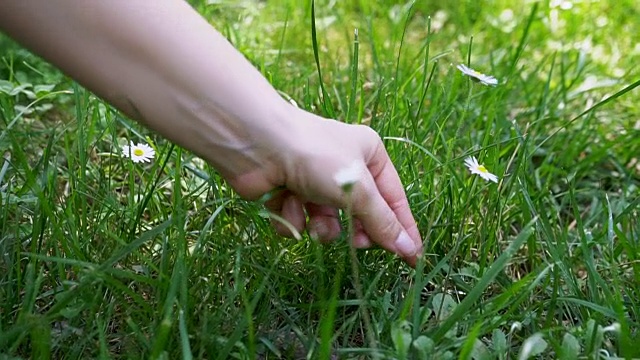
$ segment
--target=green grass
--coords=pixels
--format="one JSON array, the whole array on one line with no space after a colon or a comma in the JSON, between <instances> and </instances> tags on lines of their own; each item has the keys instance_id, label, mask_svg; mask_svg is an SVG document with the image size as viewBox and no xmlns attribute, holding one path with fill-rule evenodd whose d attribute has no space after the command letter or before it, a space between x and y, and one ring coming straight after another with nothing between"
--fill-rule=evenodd
<instances>
[{"instance_id":1,"label":"green grass","mask_svg":"<svg viewBox=\"0 0 640 360\"><path fill-rule=\"evenodd\" d=\"M191 2L263 72L282 94L307 110L347 122L368 124L380 133L402 178L425 243L426 258L414 271L383 250L358 251L355 273L345 237L329 246L277 237L261 205L242 201L208 165L126 118L43 62L3 37L0 70L0 324L0 358L281 358L514 359L528 358L591 359L601 357L639 358L640 320L639 125L639 7L634 0L576 2L569 10L525 1L507 11L512 2L418 2L413 6L364 1L316 2L313 21L310 1L256 1ZM153 164L135 165L118 154L128 140L151 142L158 152ZM454 68L460 62L497 77L501 84L493 88L474 83ZM470 175L462 161L473 154L501 179L497 185Z\"/></svg>"}]
</instances>

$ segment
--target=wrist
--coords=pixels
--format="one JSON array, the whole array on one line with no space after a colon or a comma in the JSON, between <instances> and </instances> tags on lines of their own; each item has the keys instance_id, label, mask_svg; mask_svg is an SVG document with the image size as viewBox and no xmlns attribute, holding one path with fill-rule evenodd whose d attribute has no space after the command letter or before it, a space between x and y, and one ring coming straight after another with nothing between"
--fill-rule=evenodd
<instances>
[{"instance_id":1,"label":"wrist","mask_svg":"<svg viewBox=\"0 0 640 360\"><path fill-rule=\"evenodd\" d=\"M249 119L246 135L242 139L242 145L238 146L224 154L218 151L211 151L200 155L215 167L230 184L242 197L255 200L278 187L285 185L289 168L290 159L298 157L298 142L296 134L300 135L309 114L294 107L281 98L257 116Z\"/></svg>"}]
</instances>

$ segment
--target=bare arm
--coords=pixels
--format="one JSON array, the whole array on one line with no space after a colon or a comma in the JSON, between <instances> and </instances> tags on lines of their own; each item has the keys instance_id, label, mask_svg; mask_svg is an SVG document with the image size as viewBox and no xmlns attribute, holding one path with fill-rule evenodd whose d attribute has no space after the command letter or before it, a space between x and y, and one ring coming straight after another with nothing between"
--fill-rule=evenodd
<instances>
[{"instance_id":1,"label":"bare arm","mask_svg":"<svg viewBox=\"0 0 640 360\"><path fill-rule=\"evenodd\" d=\"M184 1L176 0L147 1L135 0L46 0L5 0L0 13L0 26L12 36L50 61L88 88L133 118L139 120L168 138L205 158L226 176L237 175L255 167L257 159L251 149L262 152L260 141L270 129L285 125L289 104L283 101L261 74L212 27Z\"/></svg>"},{"instance_id":2,"label":"bare arm","mask_svg":"<svg viewBox=\"0 0 640 360\"><path fill-rule=\"evenodd\" d=\"M184 0L3 0L0 15L0 29L56 65L79 82L133 118L142 122L174 142L196 153L214 166L243 197L254 199L277 187L283 186L286 190L267 204L271 210L283 216L300 232L306 227L322 241L337 237L340 231L337 209L351 207L360 226L355 238L356 245L364 247L374 243L398 254L413 265L422 250L421 240L398 175L376 133L369 128L324 119L293 107L283 100L261 74ZM338 172L355 164L362 168L361 180L354 187L352 196L346 196L333 177ZM280 228L280 233L287 234L288 230Z\"/></svg>"}]
</instances>

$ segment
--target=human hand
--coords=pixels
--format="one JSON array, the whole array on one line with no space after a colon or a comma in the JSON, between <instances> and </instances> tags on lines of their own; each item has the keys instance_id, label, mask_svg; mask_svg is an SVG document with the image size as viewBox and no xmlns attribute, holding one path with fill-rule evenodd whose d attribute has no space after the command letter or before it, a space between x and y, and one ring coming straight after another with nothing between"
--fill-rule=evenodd
<instances>
[{"instance_id":1,"label":"human hand","mask_svg":"<svg viewBox=\"0 0 640 360\"><path fill-rule=\"evenodd\" d=\"M216 168L242 196L253 200L279 187L285 188L266 204L269 209L286 220L298 231L307 230L321 241L328 241L340 235L339 209L350 209L355 220L354 247L366 247L376 244L399 255L413 267L422 249L421 240L400 180L379 136L369 128L324 119L296 108L284 101L267 80L219 33L184 1L176 0L151 4L144 1L119 1L116 7L110 2L75 2L60 0L42 1L9 1L0 13L0 28L61 68L75 79L125 113L182 146L201 156ZM333 177L340 171L352 167L361 170L360 178L348 195ZM286 227L276 226L282 234L291 235Z\"/></svg>"},{"instance_id":2,"label":"human hand","mask_svg":"<svg viewBox=\"0 0 640 360\"><path fill-rule=\"evenodd\" d=\"M233 187L245 198L256 199L266 193L280 187L284 188L265 203L268 209L288 222L296 231L301 232L306 228L311 235L324 243L339 237L341 231L338 209L350 209L355 222L354 247L365 248L375 244L402 257L411 266L415 266L418 257L422 252L422 243L418 229L409 207L402 184L378 134L367 126L351 125L332 120L328 120L300 110L292 108L294 124L291 128L281 130L289 136L275 143L268 159L262 160L263 166L253 171L228 179ZM351 168L360 171L359 179L348 193L334 177L339 171ZM292 235L290 228L275 221L276 230L287 237Z\"/></svg>"}]
</instances>

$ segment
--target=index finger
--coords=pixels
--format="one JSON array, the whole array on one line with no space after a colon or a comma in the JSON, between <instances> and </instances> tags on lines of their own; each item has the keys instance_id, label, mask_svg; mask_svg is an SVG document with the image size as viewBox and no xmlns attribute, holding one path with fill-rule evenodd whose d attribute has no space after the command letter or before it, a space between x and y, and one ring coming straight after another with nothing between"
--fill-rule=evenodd
<instances>
[{"instance_id":1,"label":"index finger","mask_svg":"<svg viewBox=\"0 0 640 360\"><path fill-rule=\"evenodd\" d=\"M412 213L400 178L397 171L384 147L381 143L376 150L373 157L369 161L368 166L378 190L385 201L395 214L398 220L411 238L417 244L422 245L422 240L416 223Z\"/></svg>"},{"instance_id":2,"label":"index finger","mask_svg":"<svg viewBox=\"0 0 640 360\"><path fill-rule=\"evenodd\" d=\"M380 139L379 146L374 147L370 155L365 157L367 170L362 179L354 185L352 196L353 215L360 221L363 231L370 240L380 246L401 256L410 266L415 267L418 258L422 253L422 242L399 177L384 148Z\"/></svg>"}]
</instances>

